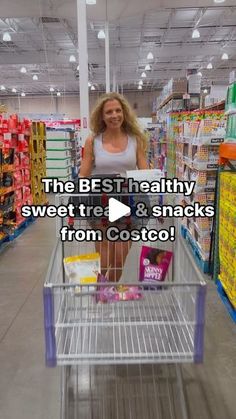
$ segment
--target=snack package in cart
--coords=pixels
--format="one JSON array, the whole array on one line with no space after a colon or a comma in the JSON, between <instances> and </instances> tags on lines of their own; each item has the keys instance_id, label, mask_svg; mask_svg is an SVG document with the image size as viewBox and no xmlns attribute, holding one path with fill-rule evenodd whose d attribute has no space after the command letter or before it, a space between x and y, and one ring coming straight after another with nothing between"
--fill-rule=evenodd
<instances>
[{"instance_id":1,"label":"snack package in cart","mask_svg":"<svg viewBox=\"0 0 236 419\"><path fill-rule=\"evenodd\" d=\"M86 284L95 283L97 282L97 276L95 272L100 272L101 268L100 257L100 253L93 253L89 254L83 254L64 258L65 273L70 283ZM75 291L78 292L80 288L75 288ZM89 289L94 289L94 286Z\"/></svg>"},{"instance_id":2,"label":"snack package in cart","mask_svg":"<svg viewBox=\"0 0 236 419\"><path fill-rule=\"evenodd\" d=\"M123 301L138 300L143 297L139 286L130 286L122 284L118 284L114 286L109 285L109 281L107 277L97 272L97 283L101 284L101 286L98 286L97 289L95 298L96 302L109 303Z\"/></svg>"},{"instance_id":3,"label":"snack package in cart","mask_svg":"<svg viewBox=\"0 0 236 419\"><path fill-rule=\"evenodd\" d=\"M158 282L164 281L171 261L173 253L172 252L156 248L146 246L142 246L140 258L140 262L139 281L148 282Z\"/></svg>"}]
</instances>

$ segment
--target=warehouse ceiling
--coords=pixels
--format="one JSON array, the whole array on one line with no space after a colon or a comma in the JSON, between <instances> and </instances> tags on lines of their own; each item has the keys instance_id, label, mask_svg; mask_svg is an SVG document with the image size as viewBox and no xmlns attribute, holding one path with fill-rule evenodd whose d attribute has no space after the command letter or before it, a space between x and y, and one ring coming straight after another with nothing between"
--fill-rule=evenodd
<instances>
[{"instance_id":1,"label":"warehouse ceiling","mask_svg":"<svg viewBox=\"0 0 236 419\"><path fill-rule=\"evenodd\" d=\"M111 80L115 77L119 86L125 90L137 90L138 84L146 65L150 63L151 69L146 71L146 77L143 81L143 90L147 91L159 89L172 77L184 77L187 69L196 69L202 72L202 84L205 88L212 83L219 84L228 84L230 70L236 69L236 0L227 0L222 3L216 3L212 0L128 0L106 0L98 0L96 5L87 5L88 56L89 60L89 79L98 92L105 89L105 41L97 39L98 31L104 28L107 13L109 19ZM1 0L0 17L0 84L6 88L0 91L1 96L17 95L22 92L37 95L49 94L50 87L68 94L79 92L79 73L78 69L76 0ZM3 32L8 32L12 38L10 42L2 41ZM197 28L200 33L200 38L192 39L192 31ZM69 63L69 57L73 54L76 58L76 63ZM229 60L221 60L223 53L228 53ZM147 55L151 51L154 59L148 60ZM19 72L23 65L26 69L26 73ZM206 68L211 61L213 69ZM38 80L33 80L34 75L38 75ZM15 88L17 92L13 93L11 88Z\"/></svg>"}]
</instances>

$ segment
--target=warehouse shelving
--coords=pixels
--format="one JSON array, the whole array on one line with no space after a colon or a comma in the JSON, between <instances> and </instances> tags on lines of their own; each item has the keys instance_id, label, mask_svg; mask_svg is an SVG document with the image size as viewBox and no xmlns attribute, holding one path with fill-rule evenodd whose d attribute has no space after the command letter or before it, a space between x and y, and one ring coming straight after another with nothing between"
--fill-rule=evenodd
<instances>
[{"instance_id":1,"label":"warehouse shelving","mask_svg":"<svg viewBox=\"0 0 236 419\"><path fill-rule=\"evenodd\" d=\"M59 180L66 181L71 180L72 174L71 146L71 141L69 132L63 129L58 129L54 130L47 130L47 156L46 160L47 172L46 174L48 178L58 178ZM57 156L60 155L60 157Z\"/></svg>"},{"instance_id":2,"label":"warehouse shelving","mask_svg":"<svg viewBox=\"0 0 236 419\"><path fill-rule=\"evenodd\" d=\"M167 147L167 139L166 135L167 135L165 122L154 125L151 129L148 126L149 136L149 160L150 168L155 169L159 169L164 173L166 173L166 169Z\"/></svg>"},{"instance_id":3,"label":"warehouse shelving","mask_svg":"<svg viewBox=\"0 0 236 419\"><path fill-rule=\"evenodd\" d=\"M180 167L177 166L176 171L178 178L190 181L193 180L196 182L194 192L192 196L187 198L183 197L184 204L194 204L194 202L198 202L204 205L214 205L214 198L218 165L219 153L219 146L224 141L226 120L223 112L201 111L183 114L183 119L180 123L179 133L176 137L176 160ZM185 218L182 221L182 231L183 235L189 243L195 257L196 261L204 273L208 273L211 269L210 258L211 248L212 218L191 219Z\"/></svg>"},{"instance_id":4,"label":"warehouse shelving","mask_svg":"<svg viewBox=\"0 0 236 419\"><path fill-rule=\"evenodd\" d=\"M32 122L31 135L30 143L31 159L31 181L33 200L34 205L41 205L46 204L47 200L43 185L41 181L46 175L46 130L44 122Z\"/></svg>"},{"instance_id":5,"label":"warehouse shelving","mask_svg":"<svg viewBox=\"0 0 236 419\"><path fill-rule=\"evenodd\" d=\"M214 238L214 269L213 276L216 282L219 294L229 313L234 322L236 322L236 236L236 211L235 207L236 201L236 143L234 144L222 144L220 147L220 154L216 200L216 212Z\"/></svg>"},{"instance_id":6,"label":"warehouse shelving","mask_svg":"<svg viewBox=\"0 0 236 419\"><path fill-rule=\"evenodd\" d=\"M21 215L21 209L23 205L42 204L46 204L46 198L42 188L41 178L45 176L45 149L44 124L40 122L31 122L28 120L20 120L14 115L2 121L1 129L0 150L0 243L10 242L20 234L33 220L32 218L26 219ZM41 196L38 196L38 191L42 189Z\"/></svg>"}]
</instances>

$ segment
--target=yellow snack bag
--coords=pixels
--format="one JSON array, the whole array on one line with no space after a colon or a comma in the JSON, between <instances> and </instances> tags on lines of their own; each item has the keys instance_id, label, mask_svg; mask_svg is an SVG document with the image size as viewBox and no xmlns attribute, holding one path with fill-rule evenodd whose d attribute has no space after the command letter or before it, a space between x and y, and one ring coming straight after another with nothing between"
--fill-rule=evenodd
<instances>
[{"instance_id":1,"label":"yellow snack bag","mask_svg":"<svg viewBox=\"0 0 236 419\"><path fill-rule=\"evenodd\" d=\"M100 257L100 253L91 253L87 254L83 254L64 258L64 266L66 275L70 283L89 284L97 282L97 276L95 272L100 272L101 268ZM78 291L78 288L75 289Z\"/></svg>"}]
</instances>

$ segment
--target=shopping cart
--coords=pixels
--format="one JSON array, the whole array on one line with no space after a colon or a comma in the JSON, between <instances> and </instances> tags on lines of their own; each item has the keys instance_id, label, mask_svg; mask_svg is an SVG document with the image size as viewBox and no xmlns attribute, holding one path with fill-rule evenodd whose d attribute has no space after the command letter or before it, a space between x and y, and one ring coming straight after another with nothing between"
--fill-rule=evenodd
<instances>
[{"instance_id":1,"label":"shopping cart","mask_svg":"<svg viewBox=\"0 0 236 419\"><path fill-rule=\"evenodd\" d=\"M181 363L201 363L203 359L204 333L204 314L206 286L182 238L177 234L175 242L158 243L133 243L123 268L122 281L139 287L142 298L135 301L122 301L104 304L95 302L99 291L99 286L81 285L66 282L63 264L64 257L85 253L94 252L94 242L62 242L58 239L50 263L44 288L44 310L46 353L46 366L61 366L61 419L83 418L94 419L112 419L155 418L159 419L188 418L185 401L181 370ZM142 244L173 251L174 256L165 281L156 285L137 282L138 277L140 252ZM83 219L75 219L74 227L86 230L90 225ZM157 219L151 218L145 227L161 229ZM167 219L161 228L176 224L176 220ZM69 197L59 196L59 202L64 202ZM66 219L60 219L61 226L65 225ZM110 283L109 288L118 286Z\"/></svg>"}]
</instances>

